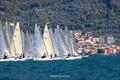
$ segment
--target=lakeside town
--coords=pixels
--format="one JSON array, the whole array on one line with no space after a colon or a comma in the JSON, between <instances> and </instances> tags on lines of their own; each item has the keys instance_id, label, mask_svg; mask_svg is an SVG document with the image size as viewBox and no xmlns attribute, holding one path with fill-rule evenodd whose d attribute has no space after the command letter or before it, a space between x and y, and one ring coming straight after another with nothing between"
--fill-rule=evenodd
<instances>
[{"instance_id":1,"label":"lakeside town","mask_svg":"<svg viewBox=\"0 0 120 80\"><path fill-rule=\"evenodd\" d=\"M94 34L91 32L87 32L83 34L82 35L80 30L76 30L74 33L75 37L75 42L78 47L78 53L85 54L83 53L90 54L102 54L107 55L118 54L120 51L120 45L115 45L115 38L111 35L107 35L103 36L105 35L98 37L94 37Z\"/></svg>"}]
</instances>

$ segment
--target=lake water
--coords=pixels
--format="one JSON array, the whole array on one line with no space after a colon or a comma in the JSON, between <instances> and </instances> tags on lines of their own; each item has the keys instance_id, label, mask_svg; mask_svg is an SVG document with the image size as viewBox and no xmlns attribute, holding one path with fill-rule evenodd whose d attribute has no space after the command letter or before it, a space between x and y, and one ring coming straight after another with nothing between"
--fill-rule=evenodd
<instances>
[{"instance_id":1,"label":"lake water","mask_svg":"<svg viewBox=\"0 0 120 80\"><path fill-rule=\"evenodd\" d=\"M120 80L120 56L91 56L89 57L77 60L65 60L47 61L26 61L6 62L0 62L0 80Z\"/></svg>"}]
</instances>

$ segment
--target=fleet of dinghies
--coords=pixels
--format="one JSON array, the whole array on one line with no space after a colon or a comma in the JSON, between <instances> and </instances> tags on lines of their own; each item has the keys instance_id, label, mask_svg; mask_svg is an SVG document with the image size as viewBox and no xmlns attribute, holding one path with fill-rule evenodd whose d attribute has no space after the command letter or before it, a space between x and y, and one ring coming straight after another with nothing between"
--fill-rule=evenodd
<instances>
[{"instance_id":1,"label":"fleet of dinghies","mask_svg":"<svg viewBox=\"0 0 120 80\"><path fill-rule=\"evenodd\" d=\"M67 59L65 60L74 59L81 59L82 57L82 56L78 54L75 50L74 45L73 32L66 27L64 31L57 25L57 28L55 28L54 33L52 29L53 28L48 28L48 24L46 24L44 30L43 34L40 32L42 32L40 28L40 27L36 26L38 25L36 24L35 23L34 34L30 34L27 30L24 34L20 28L20 25L18 21L14 26L14 30L11 30L7 22L5 26L0 25L0 61L11 61L11 60L15 61L30 60L28 59L37 60L52 60Z\"/></svg>"}]
</instances>

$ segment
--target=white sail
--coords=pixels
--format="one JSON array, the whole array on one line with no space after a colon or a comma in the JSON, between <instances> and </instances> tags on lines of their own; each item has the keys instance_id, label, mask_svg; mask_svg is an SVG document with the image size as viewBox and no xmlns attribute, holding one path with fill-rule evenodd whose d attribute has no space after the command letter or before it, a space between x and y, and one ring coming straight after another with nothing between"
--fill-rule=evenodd
<instances>
[{"instance_id":1,"label":"white sail","mask_svg":"<svg viewBox=\"0 0 120 80\"><path fill-rule=\"evenodd\" d=\"M70 36L70 41L71 49L70 47L71 51L70 49L72 55L74 56L78 55L76 51L75 50L74 43L75 43L73 35L73 32L71 31L69 32Z\"/></svg>"},{"instance_id":2,"label":"white sail","mask_svg":"<svg viewBox=\"0 0 120 80\"><path fill-rule=\"evenodd\" d=\"M40 50L41 48L41 55L44 56L42 55L47 54L47 51L44 40L41 32L42 32L41 29L40 27L39 29L41 37L41 44L42 42L41 46Z\"/></svg>"},{"instance_id":3,"label":"white sail","mask_svg":"<svg viewBox=\"0 0 120 80\"><path fill-rule=\"evenodd\" d=\"M6 42L3 34L3 30L1 26L0 27L0 56L3 56L4 54L8 55L9 53L8 49L7 48Z\"/></svg>"},{"instance_id":4,"label":"white sail","mask_svg":"<svg viewBox=\"0 0 120 80\"><path fill-rule=\"evenodd\" d=\"M65 41L66 41L67 48L69 52L72 56L77 55L78 55L76 51L75 52L74 43L73 32L68 30L68 27L66 25L64 33L65 37Z\"/></svg>"},{"instance_id":5,"label":"white sail","mask_svg":"<svg viewBox=\"0 0 120 80\"><path fill-rule=\"evenodd\" d=\"M67 42L66 42L64 33L62 29L60 29L62 40L63 43L63 47L65 51L65 55L68 55L69 54L69 50L67 44ZM59 26L58 25L58 27L59 27Z\"/></svg>"},{"instance_id":6,"label":"white sail","mask_svg":"<svg viewBox=\"0 0 120 80\"><path fill-rule=\"evenodd\" d=\"M46 53L45 46L44 48L43 40L38 27L36 23L35 26L35 28L32 42L32 57L35 58L41 58L39 57L43 56L44 53Z\"/></svg>"},{"instance_id":7,"label":"white sail","mask_svg":"<svg viewBox=\"0 0 120 80\"><path fill-rule=\"evenodd\" d=\"M60 53L56 53L59 55L57 56L63 57L68 54L68 52L64 43L63 35L58 25L57 28L55 30L54 35L56 44L58 48L58 52Z\"/></svg>"},{"instance_id":8,"label":"white sail","mask_svg":"<svg viewBox=\"0 0 120 80\"><path fill-rule=\"evenodd\" d=\"M10 46L9 48L10 42L10 36L9 29L7 21L3 31L3 34L6 41L6 43L8 50L9 50ZM9 52L10 52L11 51L9 51Z\"/></svg>"},{"instance_id":9,"label":"white sail","mask_svg":"<svg viewBox=\"0 0 120 80\"><path fill-rule=\"evenodd\" d=\"M52 37L48 28L47 24L46 23L44 31L43 38L46 48L47 52L47 56L49 57L53 56L51 57L54 57L54 48L52 40Z\"/></svg>"},{"instance_id":10,"label":"white sail","mask_svg":"<svg viewBox=\"0 0 120 80\"><path fill-rule=\"evenodd\" d=\"M12 40L10 45L11 57L15 57L16 55L16 51L14 41Z\"/></svg>"},{"instance_id":11,"label":"white sail","mask_svg":"<svg viewBox=\"0 0 120 80\"><path fill-rule=\"evenodd\" d=\"M67 44L65 40L65 36L63 30L61 29L60 28L62 40L63 44L63 48L65 52L64 54L67 55L69 54L69 52Z\"/></svg>"},{"instance_id":12,"label":"white sail","mask_svg":"<svg viewBox=\"0 0 120 80\"><path fill-rule=\"evenodd\" d=\"M24 52L25 56L30 56L32 51L32 42L30 38L30 36L28 32L28 30L24 35Z\"/></svg>"},{"instance_id":13,"label":"white sail","mask_svg":"<svg viewBox=\"0 0 120 80\"><path fill-rule=\"evenodd\" d=\"M64 32L65 39L67 50L68 48L68 53L70 53L71 54L72 52L71 49L72 51L71 47L72 49L70 42L71 44L71 39L69 31L67 26L66 25Z\"/></svg>"},{"instance_id":14,"label":"white sail","mask_svg":"<svg viewBox=\"0 0 120 80\"><path fill-rule=\"evenodd\" d=\"M25 41L25 35L23 31L21 31L21 35L22 43L22 51L24 55L24 53L25 43L24 45Z\"/></svg>"},{"instance_id":15,"label":"white sail","mask_svg":"<svg viewBox=\"0 0 120 80\"><path fill-rule=\"evenodd\" d=\"M12 36L11 32L10 27L8 24L8 22L6 22L5 25L3 32L5 34L3 34L5 39L6 45L9 52L9 56L11 52L10 49L10 45L12 40Z\"/></svg>"},{"instance_id":16,"label":"white sail","mask_svg":"<svg viewBox=\"0 0 120 80\"><path fill-rule=\"evenodd\" d=\"M20 56L22 53L22 41L20 27L18 22L17 21L15 28L12 41L11 48L12 56Z\"/></svg>"},{"instance_id":17,"label":"white sail","mask_svg":"<svg viewBox=\"0 0 120 80\"><path fill-rule=\"evenodd\" d=\"M57 58L58 54L56 53L59 53L58 47L56 42L55 39L52 29L49 29L51 36L53 44L54 50L54 52Z\"/></svg>"}]
</instances>

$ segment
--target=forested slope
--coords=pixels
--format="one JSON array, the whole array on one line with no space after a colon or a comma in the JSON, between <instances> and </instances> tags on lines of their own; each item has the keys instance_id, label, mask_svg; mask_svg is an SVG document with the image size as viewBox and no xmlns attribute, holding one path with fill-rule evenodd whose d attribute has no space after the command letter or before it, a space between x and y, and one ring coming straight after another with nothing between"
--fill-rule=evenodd
<instances>
[{"instance_id":1,"label":"forested slope","mask_svg":"<svg viewBox=\"0 0 120 80\"><path fill-rule=\"evenodd\" d=\"M57 24L64 28L64 26L68 26L70 30L71 29L79 29L82 31L91 31L98 35L106 35L111 34L116 38L117 38L116 42L118 43L120 38L120 0L0 0L0 19L2 22L7 21L13 22L16 21L20 21L21 23L21 27L24 31L28 29L30 30L28 31L33 31L34 25L34 23L38 23L43 28L46 22L48 18L50 22L50 26L54 28Z\"/></svg>"}]
</instances>

